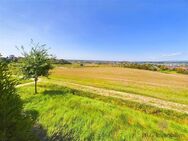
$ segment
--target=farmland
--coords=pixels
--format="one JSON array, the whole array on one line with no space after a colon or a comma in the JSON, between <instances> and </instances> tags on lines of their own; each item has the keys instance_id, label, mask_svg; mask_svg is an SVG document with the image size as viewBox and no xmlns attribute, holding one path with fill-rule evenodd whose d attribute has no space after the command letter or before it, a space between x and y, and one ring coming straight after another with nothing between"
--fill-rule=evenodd
<instances>
[{"instance_id":1,"label":"farmland","mask_svg":"<svg viewBox=\"0 0 188 141\"><path fill-rule=\"evenodd\" d=\"M188 75L172 74L168 74L156 72L141 70L124 68L114 67L80 67L74 68L60 67L54 69L50 78L58 80L59 79L70 82L86 85L104 88L127 92L134 94L143 95L157 98L165 100L177 102L177 103L188 104Z\"/></svg>"},{"instance_id":2,"label":"farmland","mask_svg":"<svg viewBox=\"0 0 188 141\"><path fill-rule=\"evenodd\" d=\"M106 95L98 94L108 91L113 91L125 93L135 96L143 96L149 98L154 98L163 101L181 104L187 106L188 102L188 76L179 74L168 74L156 72L141 70L113 67L100 66L94 67L83 67L59 66L52 70L49 79L41 78L39 85L39 94L33 94L34 88L32 84L17 88L20 95L24 103L24 111L32 111L32 115L36 118L35 132L41 139L56 140L132 140L145 140L149 141L158 140L187 140L188 124L188 115L184 112L179 112L175 110L162 108L135 101L131 99L125 99L117 97L112 97L110 92ZM105 91L95 91L98 90L107 90Z\"/></svg>"},{"instance_id":3,"label":"farmland","mask_svg":"<svg viewBox=\"0 0 188 141\"><path fill-rule=\"evenodd\" d=\"M188 39L188 0L84 0L0 0L0 121L0 141L188 141Z\"/></svg>"}]
</instances>

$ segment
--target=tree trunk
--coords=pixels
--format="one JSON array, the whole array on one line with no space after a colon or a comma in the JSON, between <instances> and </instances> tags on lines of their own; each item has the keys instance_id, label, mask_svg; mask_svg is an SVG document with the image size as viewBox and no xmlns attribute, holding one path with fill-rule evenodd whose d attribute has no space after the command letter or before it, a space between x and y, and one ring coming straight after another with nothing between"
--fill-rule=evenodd
<instances>
[{"instance_id":1,"label":"tree trunk","mask_svg":"<svg viewBox=\"0 0 188 141\"><path fill-rule=\"evenodd\" d=\"M38 77L37 77L34 79L35 83L35 94L37 94L37 85Z\"/></svg>"}]
</instances>

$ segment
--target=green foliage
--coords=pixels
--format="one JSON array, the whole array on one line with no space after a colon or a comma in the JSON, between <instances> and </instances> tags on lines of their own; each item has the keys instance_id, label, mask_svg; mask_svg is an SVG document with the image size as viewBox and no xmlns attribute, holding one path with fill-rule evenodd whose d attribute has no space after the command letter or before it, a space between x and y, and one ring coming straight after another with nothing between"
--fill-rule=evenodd
<instances>
[{"instance_id":1,"label":"green foliage","mask_svg":"<svg viewBox=\"0 0 188 141\"><path fill-rule=\"evenodd\" d=\"M57 59L53 58L52 61L53 64L70 64L72 63L68 61L63 59Z\"/></svg>"},{"instance_id":2,"label":"green foliage","mask_svg":"<svg viewBox=\"0 0 188 141\"><path fill-rule=\"evenodd\" d=\"M146 70L154 71L167 72L171 72L171 73L175 71L175 72L183 74L188 74L188 69L180 66L176 67L172 67L172 68L165 65L148 64L147 64L131 63L124 63L120 65L121 67L132 68Z\"/></svg>"},{"instance_id":3,"label":"green foliage","mask_svg":"<svg viewBox=\"0 0 188 141\"><path fill-rule=\"evenodd\" d=\"M38 43L34 43L32 39L31 42L31 51L28 53L25 51L23 46L21 47L22 53L24 56L23 66L22 69L23 73L26 78L34 78L35 82L35 93L37 93L37 85L38 77L41 76L48 76L49 74L49 70L52 69L51 61L51 57L48 53L48 49L45 48L46 45L41 45Z\"/></svg>"},{"instance_id":4,"label":"green foliage","mask_svg":"<svg viewBox=\"0 0 188 141\"><path fill-rule=\"evenodd\" d=\"M49 74L49 70L52 68L50 60L50 55L48 53L48 49L44 48L47 45L39 45L39 43L35 44L32 40L31 43L32 47L30 52L28 53L25 52L23 46L22 48L23 54L25 58L24 59L23 64L24 62L23 69L23 73L24 73L26 77L31 78L35 78L41 76L48 76Z\"/></svg>"},{"instance_id":5,"label":"green foliage","mask_svg":"<svg viewBox=\"0 0 188 141\"><path fill-rule=\"evenodd\" d=\"M0 54L0 61L5 63L9 63L9 61L5 58L3 57L1 53Z\"/></svg>"},{"instance_id":6,"label":"green foliage","mask_svg":"<svg viewBox=\"0 0 188 141\"><path fill-rule=\"evenodd\" d=\"M40 84L40 90L38 95L30 95L31 86L30 88L29 86L20 88L19 89L21 96L25 102L25 109L30 110L35 110L39 112L38 120L41 127L40 129L47 132L47 138L53 141L70 140L91 140L95 141L102 140L118 140L116 141L126 140L130 141L135 140L146 140L150 141L157 140L187 140L188 125L179 122L173 121L167 117L156 117L151 114L148 114L144 112L135 110L117 103L110 100L105 100L105 97L101 97L90 96L90 93L86 93L81 91L77 91L64 87L60 85L52 85L50 83L46 83Z\"/></svg>"},{"instance_id":7,"label":"green foliage","mask_svg":"<svg viewBox=\"0 0 188 141\"><path fill-rule=\"evenodd\" d=\"M139 103L132 101L119 99L111 97L109 97L98 95L94 93L84 92L73 89L71 89L71 91L74 95L83 96L81 97L86 97L90 98L95 99L106 102L107 103L112 103L116 105L118 105L122 107L128 107L135 110L143 112L147 114L153 115L159 117L165 118L171 120L173 120L180 123L184 124L188 124L188 114L184 113L180 113L175 111L164 109L163 109L148 105Z\"/></svg>"},{"instance_id":8,"label":"green foliage","mask_svg":"<svg viewBox=\"0 0 188 141\"><path fill-rule=\"evenodd\" d=\"M174 70L179 73L184 74L188 74L188 69L182 68L175 68Z\"/></svg>"},{"instance_id":9,"label":"green foliage","mask_svg":"<svg viewBox=\"0 0 188 141\"><path fill-rule=\"evenodd\" d=\"M32 135L31 132L32 121L31 120L22 110L23 106L22 102L20 98L16 93L15 85L16 83L12 78L8 70L7 64L6 64L1 61L0 62L0 141L28 141L30 140Z\"/></svg>"},{"instance_id":10,"label":"green foliage","mask_svg":"<svg viewBox=\"0 0 188 141\"><path fill-rule=\"evenodd\" d=\"M131 63L125 63L120 65L123 67L130 68L142 69L145 70L158 71L159 69L159 67L155 65L151 64L145 64Z\"/></svg>"}]
</instances>

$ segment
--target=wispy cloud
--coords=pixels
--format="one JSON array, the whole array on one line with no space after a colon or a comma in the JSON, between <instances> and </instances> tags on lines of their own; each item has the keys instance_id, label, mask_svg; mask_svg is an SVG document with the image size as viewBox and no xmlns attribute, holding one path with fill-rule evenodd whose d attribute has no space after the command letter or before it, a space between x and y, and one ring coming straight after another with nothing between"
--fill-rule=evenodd
<instances>
[{"instance_id":1,"label":"wispy cloud","mask_svg":"<svg viewBox=\"0 0 188 141\"><path fill-rule=\"evenodd\" d=\"M173 52L175 53L164 54L161 56L165 58L168 57L166 58L176 57L184 54L181 52Z\"/></svg>"}]
</instances>

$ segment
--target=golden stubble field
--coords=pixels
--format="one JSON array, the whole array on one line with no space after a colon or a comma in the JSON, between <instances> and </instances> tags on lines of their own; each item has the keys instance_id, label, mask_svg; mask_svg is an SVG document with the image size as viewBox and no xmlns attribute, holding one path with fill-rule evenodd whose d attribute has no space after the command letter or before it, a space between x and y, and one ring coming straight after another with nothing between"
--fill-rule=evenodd
<instances>
[{"instance_id":1,"label":"golden stubble field","mask_svg":"<svg viewBox=\"0 0 188 141\"><path fill-rule=\"evenodd\" d=\"M60 79L65 80L63 81L68 81L81 84L93 86L97 87L101 87L111 89L128 92L134 94L144 95L158 98L185 104L188 104L188 75L176 74L168 74L157 72L142 70L125 68L113 67L71 67L56 67L52 72L51 78Z\"/></svg>"}]
</instances>

